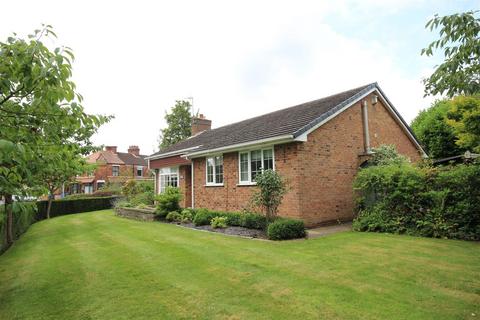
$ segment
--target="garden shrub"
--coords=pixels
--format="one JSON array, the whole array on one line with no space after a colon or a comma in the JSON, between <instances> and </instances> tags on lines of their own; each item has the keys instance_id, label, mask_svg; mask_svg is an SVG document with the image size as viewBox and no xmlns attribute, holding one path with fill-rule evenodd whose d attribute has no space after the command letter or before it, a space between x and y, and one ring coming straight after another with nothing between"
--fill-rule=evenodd
<instances>
[{"instance_id":1,"label":"garden shrub","mask_svg":"<svg viewBox=\"0 0 480 320\"><path fill-rule=\"evenodd\" d=\"M153 205L155 199L153 183L149 181L138 181L134 179L126 181L122 188L122 193L126 198L130 202L135 206L142 204L149 205Z\"/></svg>"},{"instance_id":2,"label":"garden shrub","mask_svg":"<svg viewBox=\"0 0 480 320\"><path fill-rule=\"evenodd\" d=\"M226 214L226 223L230 226L243 226L243 214L239 212L230 212Z\"/></svg>"},{"instance_id":3,"label":"garden shrub","mask_svg":"<svg viewBox=\"0 0 480 320\"><path fill-rule=\"evenodd\" d=\"M181 222L185 223L192 222L195 216L195 212L196 213L194 209L186 208L181 211Z\"/></svg>"},{"instance_id":4,"label":"garden shrub","mask_svg":"<svg viewBox=\"0 0 480 320\"><path fill-rule=\"evenodd\" d=\"M268 225L267 231L267 235L270 240L284 240L301 238L305 237L306 233L305 229L304 222L300 220L280 218L273 222Z\"/></svg>"},{"instance_id":5,"label":"garden shrub","mask_svg":"<svg viewBox=\"0 0 480 320\"><path fill-rule=\"evenodd\" d=\"M207 210L209 209L205 209L201 208L203 209L198 209L193 221L193 223L197 226L205 225L209 225L210 224L212 219L216 217L222 216L222 212L213 211Z\"/></svg>"},{"instance_id":6,"label":"garden shrub","mask_svg":"<svg viewBox=\"0 0 480 320\"><path fill-rule=\"evenodd\" d=\"M254 229L265 230L267 226L267 218L264 216L260 214L256 213L243 213L242 215L242 219L241 226L247 228Z\"/></svg>"},{"instance_id":7,"label":"garden shrub","mask_svg":"<svg viewBox=\"0 0 480 320\"><path fill-rule=\"evenodd\" d=\"M256 213L249 213L229 212L213 211L205 209L198 209L195 217L193 221L195 225L199 226L202 225L209 225L212 219L216 217L225 217L227 225L232 226L239 226L247 228L254 229L265 230L267 225L267 221L266 217L260 214Z\"/></svg>"},{"instance_id":8,"label":"garden shrub","mask_svg":"<svg viewBox=\"0 0 480 320\"><path fill-rule=\"evenodd\" d=\"M173 212L169 212L166 216L166 220L170 222L181 222L182 218L181 214L176 211L171 211Z\"/></svg>"},{"instance_id":9,"label":"garden shrub","mask_svg":"<svg viewBox=\"0 0 480 320\"><path fill-rule=\"evenodd\" d=\"M373 166L360 170L353 186L358 192L359 213L353 224L353 229L359 231L367 231L399 233L430 237L475 240L480 240L480 211L477 206L480 201L480 165L476 164L451 166L438 168L424 167L417 167L407 163Z\"/></svg>"},{"instance_id":10,"label":"garden shrub","mask_svg":"<svg viewBox=\"0 0 480 320\"><path fill-rule=\"evenodd\" d=\"M226 228L227 226L227 219L226 217L218 216L219 217L215 217L212 219L210 225L211 223L212 228L216 229L217 228Z\"/></svg>"},{"instance_id":11,"label":"garden shrub","mask_svg":"<svg viewBox=\"0 0 480 320\"><path fill-rule=\"evenodd\" d=\"M180 207L179 203L182 198L182 194L180 192L179 188L171 187L167 187L164 192L156 196L157 204L156 214L163 219L169 212L176 211L180 211Z\"/></svg>"}]
</instances>

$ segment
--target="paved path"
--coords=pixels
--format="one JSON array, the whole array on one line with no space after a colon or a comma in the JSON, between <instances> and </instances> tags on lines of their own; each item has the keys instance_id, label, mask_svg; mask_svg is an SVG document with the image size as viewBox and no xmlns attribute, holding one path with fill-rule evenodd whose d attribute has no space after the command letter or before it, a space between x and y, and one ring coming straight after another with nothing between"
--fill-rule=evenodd
<instances>
[{"instance_id":1,"label":"paved path","mask_svg":"<svg viewBox=\"0 0 480 320\"><path fill-rule=\"evenodd\" d=\"M335 225L319 227L307 230L308 238L315 238L324 236L339 232L350 231L352 226L352 225L353 224L351 222L340 224Z\"/></svg>"}]
</instances>

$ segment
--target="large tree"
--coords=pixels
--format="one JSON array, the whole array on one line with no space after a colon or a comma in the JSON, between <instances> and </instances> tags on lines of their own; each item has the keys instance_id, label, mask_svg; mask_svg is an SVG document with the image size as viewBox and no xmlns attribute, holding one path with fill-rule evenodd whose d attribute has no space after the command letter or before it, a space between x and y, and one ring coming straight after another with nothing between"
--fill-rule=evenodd
<instances>
[{"instance_id":1,"label":"large tree","mask_svg":"<svg viewBox=\"0 0 480 320\"><path fill-rule=\"evenodd\" d=\"M474 96L460 96L456 97L451 100L451 108L447 115L447 122L454 130L456 137L456 144L461 148L480 153L480 95Z\"/></svg>"},{"instance_id":2,"label":"large tree","mask_svg":"<svg viewBox=\"0 0 480 320\"><path fill-rule=\"evenodd\" d=\"M429 156L434 159L444 158L457 155L466 150L456 144L457 137L454 128L447 123L447 115L452 108L452 104L451 100L440 100L433 103L431 107L425 110L421 111L413 121L411 125L412 129Z\"/></svg>"},{"instance_id":3,"label":"large tree","mask_svg":"<svg viewBox=\"0 0 480 320\"><path fill-rule=\"evenodd\" d=\"M444 16L435 15L425 26L431 30L439 29L439 38L431 43L421 51L421 55L432 56L435 50L443 50L444 62L437 66L433 74L428 78L424 80L425 86L425 95L446 94L449 98L458 95L470 95L480 92L480 20L477 16L480 11L470 11L468 12Z\"/></svg>"},{"instance_id":4,"label":"large tree","mask_svg":"<svg viewBox=\"0 0 480 320\"><path fill-rule=\"evenodd\" d=\"M182 100L178 100L175 104L170 113L165 113L165 119L167 123L167 127L161 130L159 138L159 148L160 150L176 143L187 138L191 135L191 125L192 119L191 110L191 106L190 102Z\"/></svg>"},{"instance_id":5,"label":"large tree","mask_svg":"<svg viewBox=\"0 0 480 320\"><path fill-rule=\"evenodd\" d=\"M15 34L0 44L0 141L0 194L10 203L13 195L29 193L43 189L44 181L38 180L46 166L41 157L53 157L48 153L57 148L68 150L74 159L85 155L95 149L90 139L102 124L109 121L110 117L86 114L81 104L82 96L76 92L76 87L71 79L73 55L72 50L67 47L59 47L51 50L42 42L46 38L57 38L50 26L44 26L24 39ZM7 205L8 242L12 243L12 207ZM62 161L70 161L67 157Z\"/></svg>"}]
</instances>

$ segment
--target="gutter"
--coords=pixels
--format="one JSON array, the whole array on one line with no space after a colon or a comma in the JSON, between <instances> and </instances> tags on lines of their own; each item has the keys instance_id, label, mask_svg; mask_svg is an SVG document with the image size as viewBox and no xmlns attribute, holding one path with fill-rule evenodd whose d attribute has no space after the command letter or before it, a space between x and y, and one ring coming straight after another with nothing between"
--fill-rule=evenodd
<instances>
[{"instance_id":1,"label":"gutter","mask_svg":"<svg viewBox=\"0 0 480 320\"><path fill-rule=\"evenodd\" d=\"M207 155L224 152L231 151L240 151L243 149L248 149L254 146L257 146L265 144L266 145L286 143L290 142L297 141L293 136L294 135L288 134L290 135L285 135L279 136L258 140L251 141L222 147L204 150L188 153L182 156L184 158L189 160L193 158L200 157Z\"/></svg>"},{"instance_id":2,"label":"gutter","mask_svg":"<svg viewBox=\"0 0 480 320\"><path fill-rule=\"evenodd\" d=\"M145 159L150 161L151 160L165 158L186 153L190 150L194 150L199 148L203 145L197 145L199 146L192 147L174 151L169 152L156 155L155 154L147 157Z\"/></svg>"}]
</instances>

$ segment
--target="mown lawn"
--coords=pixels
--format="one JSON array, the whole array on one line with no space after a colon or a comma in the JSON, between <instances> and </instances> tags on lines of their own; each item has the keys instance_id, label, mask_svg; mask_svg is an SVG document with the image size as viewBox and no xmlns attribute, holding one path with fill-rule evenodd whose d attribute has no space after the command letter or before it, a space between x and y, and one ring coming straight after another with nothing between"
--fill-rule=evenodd
<instances>
[{"instance_id":1,"label":"mown lawn","mask_svg":"<svg viewBox=\"0 0 480 320\"><path fill-rule=\"evenodd\" d=\"M0 257L0 319L298 319L480 319L480 243L389 235L347 232L307 241L273 242L245 239L185 229L172 225L131 221L114 216L111 210L55 218L35 224L10 250Z\"/></svg>"}]
</instances>

